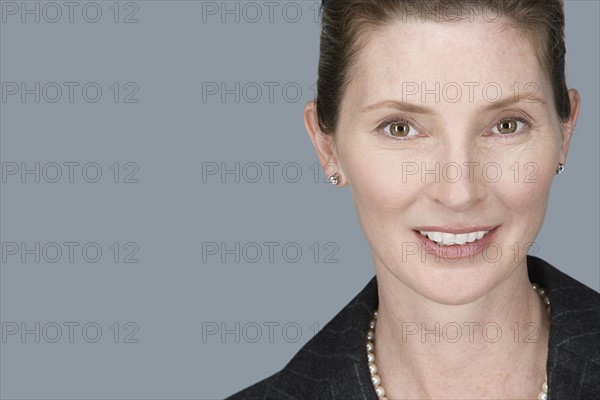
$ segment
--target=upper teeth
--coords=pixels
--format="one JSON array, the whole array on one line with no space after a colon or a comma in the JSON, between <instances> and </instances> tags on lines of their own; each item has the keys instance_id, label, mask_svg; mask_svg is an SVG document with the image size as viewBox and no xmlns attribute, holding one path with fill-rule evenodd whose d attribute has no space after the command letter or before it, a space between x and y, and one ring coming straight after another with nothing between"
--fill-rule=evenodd
<instances>
[{"instance_id":1,"label":"upper teeth","mask_svg":"<svg viewBox=\"0 0 600 400\"><path fill-rule=\"evenodd\" d=\"M429 239L442 245L449 245L458 244L460 245L472 242L481 238L490 231L480 231L472 232L468 233L456 234L441 232L437 232L419 231L423 236L427 236Z\"/></svg>"}]
</instances>

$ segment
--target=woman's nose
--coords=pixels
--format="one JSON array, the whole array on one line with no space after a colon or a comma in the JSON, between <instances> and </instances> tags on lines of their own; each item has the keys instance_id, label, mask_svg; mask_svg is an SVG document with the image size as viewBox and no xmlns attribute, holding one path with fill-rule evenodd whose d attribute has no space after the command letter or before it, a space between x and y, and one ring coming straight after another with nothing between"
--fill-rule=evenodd
<instances>
[{"instance_id":1,"label":"woman's nose","mask_svg":"<svg viewBox=\"0 0 600 400\"><path fill-rule=\"evenodd\" d=\"M459 212L465 211L471 208L485 197L485 186L482 180L481 164L473 156L473 152L462 151L460 155L454 152L455 157L443 157L443 161L437 161L432 165L427 165L423 166L432 178L426 179L427 189L427 193L431 200L442 205L447 209Z\"/></svg>"}]
</instances>

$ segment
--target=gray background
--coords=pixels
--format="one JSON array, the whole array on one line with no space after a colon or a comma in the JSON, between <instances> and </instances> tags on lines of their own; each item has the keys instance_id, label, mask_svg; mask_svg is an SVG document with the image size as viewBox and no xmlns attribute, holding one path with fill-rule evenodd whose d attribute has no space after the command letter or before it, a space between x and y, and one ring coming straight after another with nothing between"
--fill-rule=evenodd
<instances>
[{"instance_id":1,"label":"gray background","mask_svg":"<svg viewBox=\"0 0 600 400\"><path fill-rule=\"evenodd\" d=\"M1 82L62 84L63 97L54 103L45 100L56 96L50 85L37 104L33 95L8 97L1 105L1 158L5 172L12 165L45 168L38 184L30 174L23 184L19 175L8 175L1 185L1 238L4 258L1 269L1 319L5 337L1 345L0 398L5 399L220 399L282 368L292 355L352 298L374 274L368 245L359 228L348 188L337 189L314 178L317 159L302 122L302 106L313 97L317 63L319 27L314 14L319 2L274 2L272 22L265 2L258 2L262 15L244 2L158 1L120 2L116 24L114 2L79 2L70 23L66 5L61 19L51 24L56 11L40 1L40 22L29 14L24 24L18 14L2 13L0 78ZM545 224L538 238L538 255L594 289L599 290L599 32L598 1L567 1L568 85L580 89L583 105L565 172L554 183ZM218 95L203 99L203 82L247 85L238 103L232 93L222 102ZM203 242L247 245L238 263L232 255L202 257ZM232 175L202 176L209 164L232 168L240 162L240 182ZM55 163L80 162L70 183L64 166L62 179L52 184ZM102 87L102 95L95 104L82 98L81 87L91 81ZM81 177L83 164L99 165L103 177L94 184ZM35 254L11 255L10 242L31 249L40 242L40 262L34 262ZM85 243L97 243L103 254L95 263L93 246L84 259L81 250ZM240 10L221 21L221 14L210 15L213 6ZM39 322L39 344L34 333L8 335L14 326L34 330ZM80 82L71 104L64 82ZM64 242L80 242L70 263ZM277 242L272 263L263 242ZM98 23L88 22L81 13L85 5L87 20L94 20L96 7L103 11ZM58 262L47 262L55 256L54 241L64 250ZM224 336L206 334L214 327L231 331ZM253 183L256 163L262 166L262 177ZM278 85L271 100L265 81ZM272 182L264 163L275 162ZM254 82L262 87L262 97L251 103L257 94ZM76 324L71 344L67 322ZM120 86L117 103L114 94L114 81ZM116 263L113 242L121 248ZM121 173L114 183L114 162ZM303 252L294 263L296 245ZM139 22L124 23L127 14ZM62 328L62 337L56 338L56 325ZM261 258L252 243L261 244ZM94 168L84 177L94 180ZM103 332L95 340L97 325ZM127 98L135 86L140 91ZM132 259L125 256L137 248Z\"/></svg>"}]
</instances>

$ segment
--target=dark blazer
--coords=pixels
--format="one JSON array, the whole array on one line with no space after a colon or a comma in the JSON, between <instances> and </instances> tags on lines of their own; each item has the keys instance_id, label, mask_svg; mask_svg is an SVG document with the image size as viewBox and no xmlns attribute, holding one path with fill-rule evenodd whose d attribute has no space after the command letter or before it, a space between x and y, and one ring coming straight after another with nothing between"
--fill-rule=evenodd
<instances>
[{"instance_id":1,"label":"dark blazer","mask_svg":"<svg viewBox=\"0 0 600 400\"><path fill-rule=\"evenodd\" d=\"M378 400L370 379L367 361L366 346L366 334L372 311L378 307L377 281L375 276L359 294L332 319L320 332L307 342L281 371L227 398L227 400L264 400L268 399L295 400L329 399L344 400ZM600 400L600 294L565 274L539 258L528 255L527 264L530 281L546 289L551 302L551 317L547 365L548 395L549 400Z\"/></svg>"}]
</instances>

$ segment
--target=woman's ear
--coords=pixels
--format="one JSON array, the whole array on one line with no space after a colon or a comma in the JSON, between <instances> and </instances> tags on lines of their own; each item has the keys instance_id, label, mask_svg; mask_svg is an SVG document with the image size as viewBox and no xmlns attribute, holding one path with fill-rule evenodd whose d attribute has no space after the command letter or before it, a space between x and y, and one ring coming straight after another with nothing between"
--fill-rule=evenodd
<instances>
[{"instance_id":1,"label":"woman's ear","mask_svg":"<svg viewBox=\"0 0 600 400\"><path fill-rule=\"evenodd\" d=\"M344 175L339 164L333 136L329 134L323 133L318 124L316 105L316 101L311 101L306 104L304 111L304 120L305 126L323 169L327 178L336 175L339 181L338 186L343 186L345 183Z\"/></svg>"},{"instance_id":2,"label":"woman's ear","mask_svg":"<svg viewBox=\"0 0 600 400\"><path fill-rule=\"evenodd\" d=\"M560 160L559 162L563 164L566 163L566 159L569 148L572 135L575 129L579 114L581 101L579 93L576 89L570 89L568 92L570 103L570 108L571 112L568 120L562 124L562 136L563 138L560 153Z\"/></svg>"}]
</instances>

